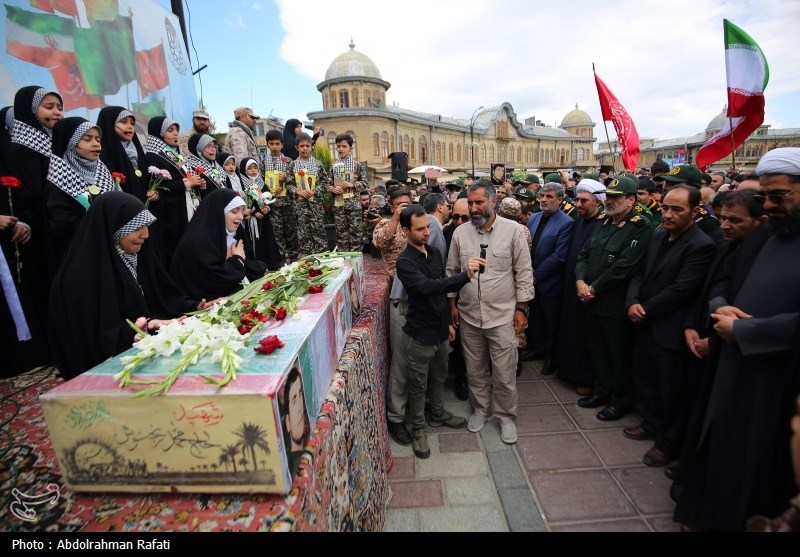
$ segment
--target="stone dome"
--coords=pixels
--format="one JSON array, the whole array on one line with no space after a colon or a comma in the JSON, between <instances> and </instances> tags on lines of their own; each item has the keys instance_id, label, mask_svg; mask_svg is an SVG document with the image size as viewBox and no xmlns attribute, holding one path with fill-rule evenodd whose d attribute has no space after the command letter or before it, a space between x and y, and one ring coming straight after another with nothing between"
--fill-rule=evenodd
<instances>
[{"instance_id":1,"label":"stone dome","mask_svg":"<svg viewBox=\"0 0 800 557\"><path fill-rule=\"evenodd\" d=\"M560 127L571 127L584 125L593 126L595 122L592 122L591 116L586 112L580 109L576 103L575 109L569 112L563 119Z\"/></svg>"},{"instance_id":2,"label":"stone dome","mask_svg":"<svg viewBox=\"0 0 800 557\"><path fill-rule=\"evenodd\" d=\"M716 116L711 120L707 126L706 131L712 131L716 132L722 130L728 121L727 112L727 106L723 108L721 113Z\"/></svg>"},{"instance_id":3,"label":"stone dome","mask_svg":"<svg viewBox=\"0 0 800 557\"><path fill-rule=\"evenodd\" d=\"M355 46L351 39L349 46L350 50L336 57L331 63L325 75L325 81L346 78L370 78L383 81L380 71L371 59L365 55L355 50Z\"/></svg>"}]
</instances>

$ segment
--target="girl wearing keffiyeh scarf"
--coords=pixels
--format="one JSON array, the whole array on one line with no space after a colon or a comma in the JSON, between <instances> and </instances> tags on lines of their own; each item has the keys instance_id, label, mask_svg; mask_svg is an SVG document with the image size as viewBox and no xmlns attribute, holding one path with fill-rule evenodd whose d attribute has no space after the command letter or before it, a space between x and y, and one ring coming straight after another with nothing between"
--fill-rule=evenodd
<instances>
[{"instance_id":1,"label":"girl wearing keffiyeh scarf","mask_svg":"<svg viewBox=\"0 0 800 557\"><path fill-rule=\"evenodd\" d=\"M92 201L102 194L119 189L107 167L99 160L101 149L99 128L81 117L71 117L59 121L53 129L53 152L51 156L46 185L46 196L48 227L51 239L54 245L56 258L59 262L66 251L70 241Z\"/></svg>"},{"instance_id":2,"label":"girl wearing keffiyeh scarf","mask_svg":"<svg viewBox=\"0 0 800 557\"><path fill-rule=\"evenodd\" d=\"M216 161L217 149L217 142L212 136L205 134L195 134L189 139L188 146L190 152L187 158L187 163L194 169L198 167L202 168L204 181L206 185L205 189L201 189L201 195L203 198L216 189L224 188L225 176L223 169Z\"/></svg>"},{"instance_id":3,"label":"girl wearing keffiyeh scarf","mask_svg":"<svg viewBox=\"0 0 800 557\"><path fill-rule=\"evenodd\" d=\"M149 245L148 230L155 220L140 200L123 192L109 192L99 197L90 207L75 234L75 238L54 281L50 305L51 329L59 333L51 336L55 359L61 376L68 379L131 347L135 334L126 323L126 319L134 322L141 318L171 319L200 308L200 303L187 297L178 290Z\"/></svg>"},{"instance_id":4,"label":"girl wearing keffiyeh scarf","mask_svg":"<svg viewBox=\"0 0 800 557\"><path fill-rule=\"evenodd\" d=\"M251 209L250 232L253 238L253 245L256 258L266 263L270 271L278 270L285 262L275 238L270 212L270 206L256 201L267 188L261 175L258 162L254 159L244 159L239 166L239 174L243 187L249 192L248 203Z\"/></svg>"}]
</instances>

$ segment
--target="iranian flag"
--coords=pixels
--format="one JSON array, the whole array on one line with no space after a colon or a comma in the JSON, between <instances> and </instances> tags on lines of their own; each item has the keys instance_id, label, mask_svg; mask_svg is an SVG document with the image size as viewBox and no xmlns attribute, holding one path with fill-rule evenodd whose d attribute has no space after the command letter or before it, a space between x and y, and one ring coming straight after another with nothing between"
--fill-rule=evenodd
<instances>
[{"instance_id":1,"label":"iranian flag","mask_svg":"<svg viewBox=\"0 0 800 557\"><path fill-rule=\"evenodd\" d=\"M728 106L727 110L728 122L722 130L703 145L698 152L696 159L697 166L702 169L727 156L742 144L757 128L763 124L765 107L764 92L769 80L769 69L766 58L757 43L744 31L727 20L723 20L724 31L726 62Z\"/></svg>"}]
</instances>

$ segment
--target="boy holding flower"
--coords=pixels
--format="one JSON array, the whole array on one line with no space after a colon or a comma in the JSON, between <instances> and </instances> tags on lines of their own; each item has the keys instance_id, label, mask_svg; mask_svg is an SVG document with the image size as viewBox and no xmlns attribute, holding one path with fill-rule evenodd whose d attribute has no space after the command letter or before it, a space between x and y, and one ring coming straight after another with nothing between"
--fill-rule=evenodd
<instances>
[{"instance_id":1,"label":"boy holding flower","mask_svg":"<svg viewBox=\"0 0 800 557\"><path fill-rule=\"evenodd\" d=\"M287 188L287 181L289 174L289 168L292 161L281 152L283 147L283 138L279 130L269 130L266 136L268 149L264 162L265 180L268 188L275 198L274 202L271 207L271 219L276 240L282 253L289 257L290 261L296 260L298 255L297 226L294 214L294 193Z\"/></svg>"},{"instance_id":2,"label":"boy holding flower","mask_svg":"<svg viewBox=\"0 0 800 557\"><path fill-rule=\"evenodd\" d=\"M330 191L330 179L321 163L311 155L312 147L312 139L307 133L301 133L296 136L295 143L299 156L289 167L287 182L287 190L295 196L294 203L294 214L297 225L297 235L299 251L305 255L327 251L327 245L324 227L324 214L322 198L323 192Z\"/></svg>"}]
</instances>

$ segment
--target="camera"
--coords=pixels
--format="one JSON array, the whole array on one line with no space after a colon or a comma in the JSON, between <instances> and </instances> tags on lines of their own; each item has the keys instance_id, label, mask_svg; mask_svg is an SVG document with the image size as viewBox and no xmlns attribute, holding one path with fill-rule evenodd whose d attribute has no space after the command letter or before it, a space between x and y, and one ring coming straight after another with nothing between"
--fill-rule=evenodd
<instances>
[{"instance_id":1,"label":"camera","mask_svg":"<svg viewBox=\"0 0 800 557\"><path fill-rule=\"evenodd\" d=\"M367 215L370 221L371 220L381 217L381 213L379 209L372 207L374 208L369 208L367 211Z\"/></svg>"},{"instance_id":2,"label":"camera","mask_svg":"<svg viewBox=\"0 0 800 557\"><path fill-rule=\"evenodd\" d=\"M486 250L489 246L486 244L480 244L480 258L485 260L486 256ZM481 265L479 270L479 274L483 274L485 270L485 266Z\"/></svg>"}]
</instances>

